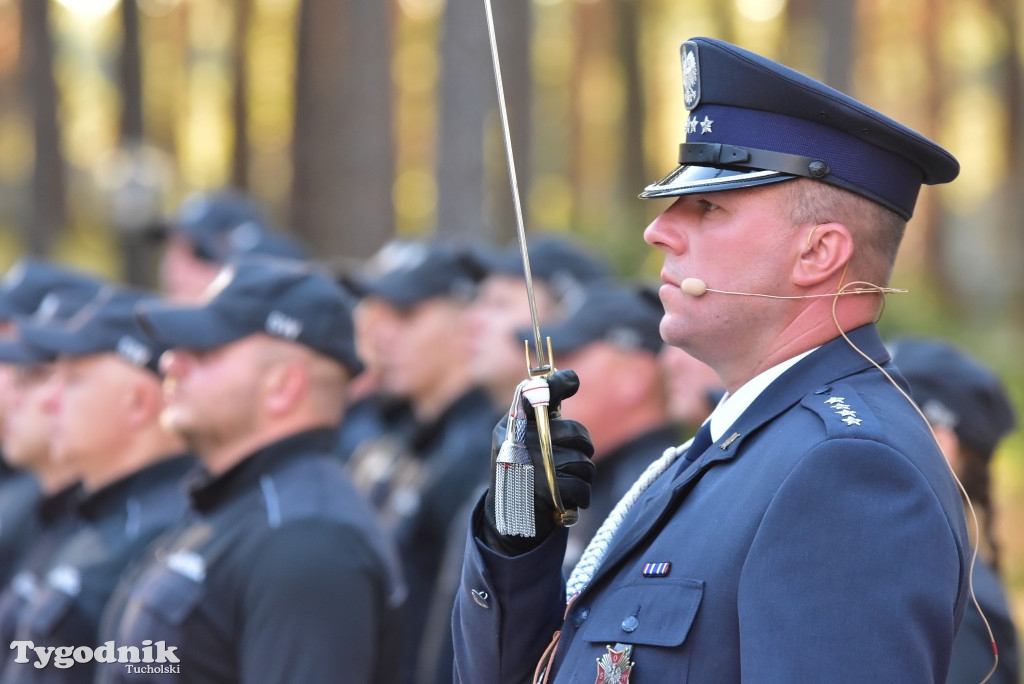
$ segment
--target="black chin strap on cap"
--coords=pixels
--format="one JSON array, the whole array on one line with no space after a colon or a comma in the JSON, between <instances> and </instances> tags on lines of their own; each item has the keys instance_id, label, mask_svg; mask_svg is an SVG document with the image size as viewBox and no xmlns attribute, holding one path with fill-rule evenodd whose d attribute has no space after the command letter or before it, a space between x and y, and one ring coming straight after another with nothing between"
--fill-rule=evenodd
<instances>
[{"instance_id":1,"label":"black chin strap on cap","mask_svg":"<svg viewBox=\"0 0 1024 684\"><path fill-rule=\"evenodd\" d=\"M813 179L821 179L829 175L830 171L828 164L821 160L790 154L756 149L720 143L685 142L679 145L679 165L704 165L741 167L762 170L770 170Z\"/></svg>"}]
</instances>

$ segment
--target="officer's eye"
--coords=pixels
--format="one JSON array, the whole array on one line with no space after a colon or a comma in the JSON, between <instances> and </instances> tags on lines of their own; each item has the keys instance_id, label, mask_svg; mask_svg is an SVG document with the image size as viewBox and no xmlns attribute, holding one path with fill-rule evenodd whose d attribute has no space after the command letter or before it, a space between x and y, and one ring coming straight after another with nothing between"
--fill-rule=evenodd
<instances>
[{"instance_id":1,"label":"officer's eye","mask_svg":"<svg viewBox=\"0 0 1024 684\"><path fill-rule=\"evenodd\" d=\"M712 211L718 208L719 206L705 199L699 199L698 203L703 213L707 213Z\"/></svg>"}]
</instances>

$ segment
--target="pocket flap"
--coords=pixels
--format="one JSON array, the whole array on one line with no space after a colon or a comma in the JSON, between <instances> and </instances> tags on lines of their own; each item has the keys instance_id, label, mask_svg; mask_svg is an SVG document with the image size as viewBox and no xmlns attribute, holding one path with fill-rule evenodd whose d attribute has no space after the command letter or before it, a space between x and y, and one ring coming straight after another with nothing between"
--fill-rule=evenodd
<instances>
[{"instance_id":1,"label":"pocket flap","mask_svg":"<svg viewBox=\"0 0 1024 684\"><path fill-rule=\"evenodd\" d=\"M140 602L171 625L178 625L190 614L203 595L203 585L172 570L161 564L149 568L132 592L134 599Z\"/></svg>"},{"instance_id":2,"label":"pocket flap","mask_svg":"<svg viewBox=\"0 0 1024 684\"><path fill-rule=\"evenodd\" d=\"M580 631L581 637L590 642L614 644L619 642L654 646L673 647L683 643L694 620L703 596L705 582L696 580L660 578L656 579L640 579L601 593L598 602L591 606L588 617Z\"/></svg>"}]
</instances>

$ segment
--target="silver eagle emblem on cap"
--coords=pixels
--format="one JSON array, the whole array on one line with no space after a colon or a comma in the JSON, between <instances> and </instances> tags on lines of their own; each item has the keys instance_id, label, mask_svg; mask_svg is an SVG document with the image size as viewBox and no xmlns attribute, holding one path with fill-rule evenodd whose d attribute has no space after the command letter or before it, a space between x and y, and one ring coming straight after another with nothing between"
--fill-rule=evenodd
<instances>
[{"instance_id":1,"label":"silver eagle emblem on cap","mask_svg":"<svg viewBox=\"0 0 1024 684\"><path fill-rule=\"evenodd\" d=\"M699 65L697 44L688 41L683 43L681 49L681 55L684 91L684 105L687 110L692 110L699 104L701 95Z\"/></svg>"}]
</instances>

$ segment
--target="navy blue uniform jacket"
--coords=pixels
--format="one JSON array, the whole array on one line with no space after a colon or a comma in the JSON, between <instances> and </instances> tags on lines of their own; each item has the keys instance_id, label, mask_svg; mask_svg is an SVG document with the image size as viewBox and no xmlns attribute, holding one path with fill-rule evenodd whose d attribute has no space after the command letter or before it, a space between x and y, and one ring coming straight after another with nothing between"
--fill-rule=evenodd
<instances>
[{"instance_id":1,"label":"navy blue uniform jacket","mask_svg":"<svg viewBox=\"0 0 1024 684\"><path fill-rule=\"evenodd\" d=\"M466 684L527 682L554 630L562 629L551 681L563 684L597 681L597 659L618 643L633 645L631 684L758 682L945 682L952 643L967 597L968 546L963 507L952 476L924 421L882 374L839 337L802 359L771 384L729 429L685 470L682 458L651 486L624 521L599 571L566 613L561 563L566 534L560 529L529 554L514 558L499 556L470 534L454 615L455 680ZM859 348L884 366L889 357L873 325L849 333ZM648 562L672 563L666 576L643 577L642 568ZM888 372L902 382L890 363Z\"/></svg>"}]
</instances>

